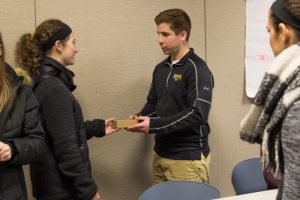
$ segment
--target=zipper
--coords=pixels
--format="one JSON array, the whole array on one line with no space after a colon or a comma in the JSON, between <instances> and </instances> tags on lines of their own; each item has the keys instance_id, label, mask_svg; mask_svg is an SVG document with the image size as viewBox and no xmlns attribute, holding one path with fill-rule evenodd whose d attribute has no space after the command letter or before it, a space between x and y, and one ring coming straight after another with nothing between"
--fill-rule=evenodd
<instances>
[{"instance_id":1,"label":"zipper","mask_svg":"<svg viewBox=\"0 0 300 200\"><path fill-rule=\"evenodd\" d=\"M170 71L167 78L166 84L166 88L168 88L168 84L170 77L170 76L172 72L172 67L173 69L172 65L168 64L170 67Z\"/></svg>"},{"instance_id":2,"label":"zipper","mask_svg":"<svg viewBox=\"0 0 300 200\"><path fill-rule=\"evenodd\" d=\"M201 139L200 137L200 142L201 150L203 147L203 143L202 145L203 140L202 139L203 135L203 131L202 130L203 126L201 124L200 126L200 133Z\"/></svg>"},{"instance_id":3,"label":"zipper","mask_svg":"<svg viewBox=\"0 0 300 200\"><path fill-rule=\"evenodd\" d=\"M85 143L81 144L79 148L81 149L79 150L83 151L85 148L85 144L83 144Z\"/></svg>"}]
</instances>

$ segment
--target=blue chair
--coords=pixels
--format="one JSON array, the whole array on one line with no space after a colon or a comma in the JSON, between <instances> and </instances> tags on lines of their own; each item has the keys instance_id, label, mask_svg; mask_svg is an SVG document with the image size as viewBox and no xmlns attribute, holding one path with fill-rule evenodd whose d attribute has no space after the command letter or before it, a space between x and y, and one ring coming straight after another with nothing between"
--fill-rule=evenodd
<instances>
[{"instance_id":1,"label":"blue chair","mask_svg":"<svg viewBox=\"0 0 300 200\"><path fill-rule=\"evenodd\" d=\"M207 184L203 183L188 181L168 181L153 186L144 191L139 200L208 200L217 198L221 197L219 191L215 188Z\"/></svg>"},{"instance_id":2,"label":"blue chair","mask_svg":"<svg viewBox=\"0 0 300 200\"><path fill-rule=\"evenodd\" d=\"M237 195L250 193L267 190L267 185L264 178L263 173L262 166L260 160L260 158L253 158L242 161L235 166L232 172L231 181L234 189Z\"/></svg>"}]
</instances>

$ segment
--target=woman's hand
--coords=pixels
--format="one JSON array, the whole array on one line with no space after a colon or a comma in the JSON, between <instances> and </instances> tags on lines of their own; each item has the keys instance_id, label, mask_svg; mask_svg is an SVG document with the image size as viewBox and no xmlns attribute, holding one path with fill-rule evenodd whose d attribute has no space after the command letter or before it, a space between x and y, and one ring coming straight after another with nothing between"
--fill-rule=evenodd
<instances>
[{"instance_id":1,"label":"woman's hand","mask_svg":"<svg viewBox=\"0 0 300 200\"><path fill-rule=\"evenodd\" d=\"M0 143L0 162L10 161L9 160L11 159L12 153L11 148L8 144L1 142Z\"/></svg>"},{"instance_id":2,"label":"woman's hand","mask_svg":"<svg viewBox=\"0 0 300 200\"><path fill-rule=\"evenodd\" d=\"M101 200L99 192L97 192L92 198L91 200Z\"/></svg>"},{"instance_id":3,"label":"woman's hand","mask_svg":"<svg viewBox=\"0 0 300 200\"><path fill-rule=\"evenodd\" d=\"M109 118L105 120L105 135L109 135L121 129L117 129L116 127L116 129L112 127L112 122L117 119L114 117L113 118Z\"/></svg>"}]
</instances>

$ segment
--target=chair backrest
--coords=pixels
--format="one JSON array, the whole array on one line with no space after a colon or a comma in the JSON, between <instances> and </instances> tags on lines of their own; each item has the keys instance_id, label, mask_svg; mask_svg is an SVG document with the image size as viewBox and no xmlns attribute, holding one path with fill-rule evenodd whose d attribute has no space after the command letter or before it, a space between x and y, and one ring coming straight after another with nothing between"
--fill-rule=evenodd
<instances>
[{"instance_id":1,"label":"chair backrest","mask_svg":"<svg viewBox=\"0 0 300 200\"><path fill-rule=\"evenodd\" d=\"M208 185L208 184L196 182L188 181L168 181L153 186L144 191L139 200L208 200L218 198L220 197L220 194L218 190L212 186Z\"/></svg>"},{"instance_id":2,"label":"chair backrest","mask_svg":"<svg viewBox=\"0 0 300 200\"><path fill-rule=\"evenodd\" d=\"M232 172L231 181L234 189L237 195L244 194L261 191L267 190L267 185L264 178L263 173L262 166L260 160L260 158L253 158L242 161L235 166Z\"/></svg>"}]
</instances>

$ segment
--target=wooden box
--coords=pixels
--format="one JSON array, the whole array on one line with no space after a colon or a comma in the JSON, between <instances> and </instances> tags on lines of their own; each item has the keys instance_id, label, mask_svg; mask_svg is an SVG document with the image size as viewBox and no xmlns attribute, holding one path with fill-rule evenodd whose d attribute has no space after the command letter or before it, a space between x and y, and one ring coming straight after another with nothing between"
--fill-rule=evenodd
<instances>
[{"instance_id":1,"label":"wooden box","mask_svg":"<svg viewBox=\"0 0 300 200\"><path fill-rule=\"evenodd\" d=\"M139 123L139 121L138 120L134 120L126 119L124 120L114 120L112 124L112 127L115 128L126 128L132 125Z\"/></svg>"}]
</instances>

